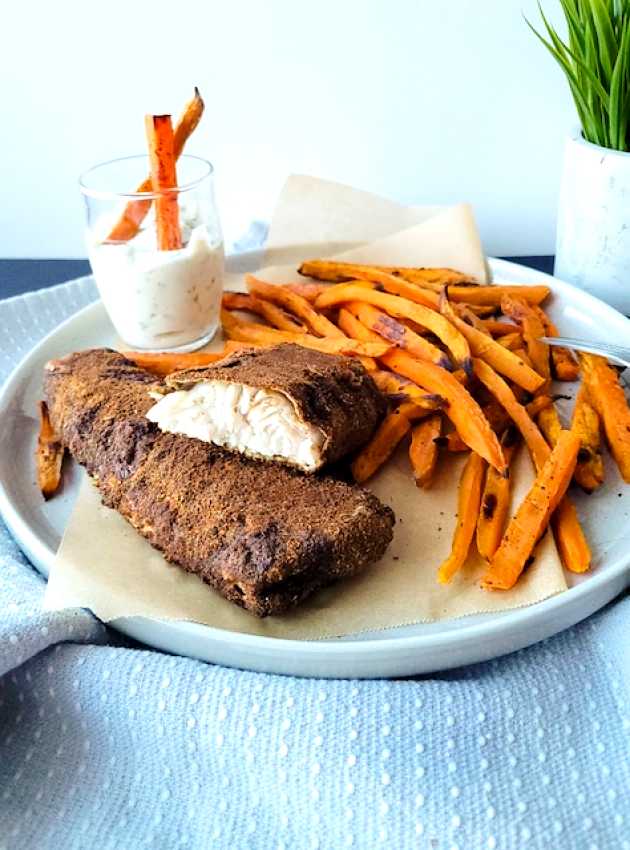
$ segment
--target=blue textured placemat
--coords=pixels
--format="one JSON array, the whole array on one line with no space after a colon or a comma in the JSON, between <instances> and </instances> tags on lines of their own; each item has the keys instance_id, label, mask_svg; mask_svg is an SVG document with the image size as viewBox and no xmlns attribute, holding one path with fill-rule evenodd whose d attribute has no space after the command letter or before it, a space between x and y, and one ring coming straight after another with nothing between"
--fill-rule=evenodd
<instances>
[{"instance_id":1,"label":"blue textured placemat","mask_svg":"<svg viewBox=\"0 0 630 850\"><path fill-rule=\"evenodd\" d=\"M162 848L289 850L359 848L450 850L554 848L561 850L630 850L630 654L628 638L630 599L621 600L563 635L495 662L418 680L391 682L303 680L241 672L112 644L111 634L86 612L41 613L43 584L0 525L0 850L128 850ZM80 281L0 303L0 369L2 380L22 354L58 322L96 296L92 284Z\"/></svg>"}]
</instances>

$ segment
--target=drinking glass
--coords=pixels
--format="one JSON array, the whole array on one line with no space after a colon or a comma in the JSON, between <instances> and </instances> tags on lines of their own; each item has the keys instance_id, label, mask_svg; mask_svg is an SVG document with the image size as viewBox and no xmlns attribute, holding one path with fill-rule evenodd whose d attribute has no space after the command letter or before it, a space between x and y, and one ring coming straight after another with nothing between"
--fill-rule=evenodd
<instances>
[{"instance_id":1,"label":"drinking glass","mask_svg":"<svg viewBox=\"0 0 630 850\"><path fill-rule=\"evenodd\" d=\"M213 167L208 161L184 154L177 161L177 187L156 192L150 189L148 156L140 155L113 160L93 167L80 177L80 186L86 206L87 222L86 240L91 267L102 301L119 336L130 348L148 351L192 351L209 343L218 328L224 269L224 250L219 217L214 198ZM172 250L159 250L156 208L167 199L172 209L173 197L177 205L177 239Z\"/></svg>"}]
</instances>

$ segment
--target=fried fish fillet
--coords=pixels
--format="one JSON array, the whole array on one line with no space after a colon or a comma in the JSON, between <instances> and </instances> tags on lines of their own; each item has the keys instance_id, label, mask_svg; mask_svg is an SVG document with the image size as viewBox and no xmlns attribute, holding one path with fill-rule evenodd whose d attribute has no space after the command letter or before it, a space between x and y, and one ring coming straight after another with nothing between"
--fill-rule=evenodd
<instances>
[{"instance_id":1,"label":"fried fish fillet","mask_svg":"<svg viewBox=\"0 0 630 850\"><path fill-rule=\"evenodd\" d=\"M369 492L330 477L308 476L285 466L252 460L192 438L162 432L145 415L154 403L150 393L163 391L163 384L119 354L103 348L77 353L47 364L44 383L51 421L60 440L95 480L105 504L119 511L167 560L201 577L228 599L259 616L278 614L294 607L318 588L359 572L382 556L393 536L394 513Z\"/></svg>"},{"instance_id":2,"label":"fried fish fillet","mask_svg":"<svg viewBox=\"0 0 630 850\"><path fill-rule=\"evenodd\" d=\"M233 353L215 365L185 370L168 376L165 383L171 390L146 415L164 431L194 437L254 458L279 461L311 473L352 452L368 441L386 410L385 400L359 360L308 350L292 343L267 349L248 349Z\"/></svg>"}]
</instances>

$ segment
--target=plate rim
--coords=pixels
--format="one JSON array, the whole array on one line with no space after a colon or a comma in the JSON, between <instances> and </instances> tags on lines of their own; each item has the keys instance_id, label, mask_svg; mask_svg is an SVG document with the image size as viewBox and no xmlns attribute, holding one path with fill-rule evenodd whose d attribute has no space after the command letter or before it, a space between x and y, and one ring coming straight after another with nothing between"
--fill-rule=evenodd
<instances>
[{"instance_id":1,"label":"plate rim","mask_svg":"<svg viewBox=\"0 0 630 850\"><path fill-rule=\"evenodd\" d=\"M339 656L354 652L363 655L388 651L399 653L408 650L430 650L439 647L443 649L474 640L479 642L497 637L507 630L516 631L522 627L546 620L550 614L595 595L607 585L620 582L626 572L630 573L630 547L626 553L619 555L607 568L605 573L594 573L580 584L531 605L500 612L495 616L488 612L489 620L465 624L466 617L456 618L464 624L451 632L441 632L395 637L395 627L382 630L393 633L381 639L370 638L362 639L356 635L309 640L280 638L234 631L183 620L154 620L139 616L127 617L112 621L107 625L133 637L133 624L149 623L176 629L191 639L211 639L222 643L229 641L235 649L271 651L282 656L300 654L315 655L325 651L326 655ZM32 532L8 497L4 482L0 479L0 513L19 548L23 550L38 571L47 578L49 565L45 562L55 557L55 553ZM630 320L614 308L589 293L553 276L512 261L488 257L489 264L493 272L508 277L512 274L536 274L541 280L570 294L573 301L581 302L583 307L596 306L598 313L608 314L616 323L623 322L630 333ZM98 309L98 298L69 316L41 339L21 358L0 389L0 408L6 405L30 360L37 358L38 354L60 330L88 311ZM226 262L241 266L259 261L263 252L256 250L229 256ZM90 274L64 282L69 283L90 279ZM26 540L36 541L35 554ZM589 616L588 612L577 618L574 622ZM286 246L292 251L300 246ZM607 599L593 610L606 603Z\"/></svg>"}]
</instances>

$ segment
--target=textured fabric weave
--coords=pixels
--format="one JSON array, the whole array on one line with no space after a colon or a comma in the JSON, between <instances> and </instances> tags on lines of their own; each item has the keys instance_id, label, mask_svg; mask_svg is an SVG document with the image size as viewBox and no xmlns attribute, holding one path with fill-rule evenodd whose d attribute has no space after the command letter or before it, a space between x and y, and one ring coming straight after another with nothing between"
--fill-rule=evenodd
<instances>
[{"instance_id":1,"label":"textured fabric weave","mask_svg":"<svg viewBox=\"0 0 630 850\"><path fill-rule=\"evenodd\" d=\"M629 645L630 599L619 600L604 611L562 635L498 661L417 680L360 682L304 680L235 671L132 647L85 612L41 613L43 580L33 571L2 525L0 529L0 850L135 850L141 848L288 850L360 848L448 850L555 848L562 850L628 850L630 846L630 650ZM57 323L96 296L90 281L81 281L0 303L0 367L3 379L22 354Z\"/></svg>"}]
</instances>

